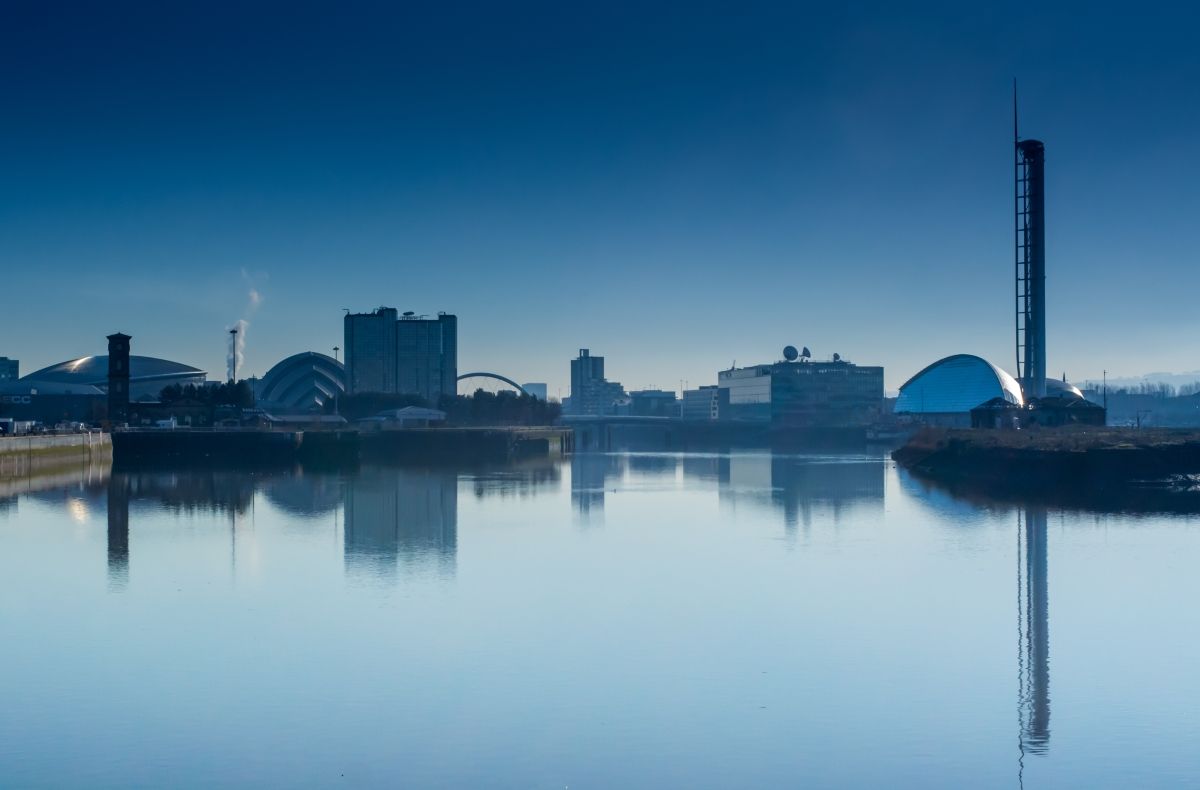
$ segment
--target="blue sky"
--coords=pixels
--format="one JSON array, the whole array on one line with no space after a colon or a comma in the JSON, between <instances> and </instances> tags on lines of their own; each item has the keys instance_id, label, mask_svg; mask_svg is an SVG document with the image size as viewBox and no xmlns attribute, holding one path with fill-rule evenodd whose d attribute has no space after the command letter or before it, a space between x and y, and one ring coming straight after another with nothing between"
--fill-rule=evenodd
<instances>
[{"instance_id":1,"label":"blue sky","mask_svg":"<svg viewBox=\"0 0 1200 790\"><path fill-rule=\"evenodd\" d=\"M103 349L103 336L118 329L133 335L135 353L172 358L223 374L227 327L249 320L245 373L261 373L286 354L341 345L341 308L456 312L460 318L460 369L489 369L565 393L569 357L588 346L627 387L711 384L719 367L774 360L787 342L886 368L889 390L941 355L972 351L1012 369L1011 79L1021 82L1022 132L1047 142L1049 369L1074 379L1200 368L1193 346L1200 227L1200 61L1193 52L1196 11L1165 5L1056 4L1017 16L1011 6L863 4L338 4L66 3L6 7L0 30L0 268L4 275L0 354L21 358L23 371Z\"/></svg>"}]
</instances>

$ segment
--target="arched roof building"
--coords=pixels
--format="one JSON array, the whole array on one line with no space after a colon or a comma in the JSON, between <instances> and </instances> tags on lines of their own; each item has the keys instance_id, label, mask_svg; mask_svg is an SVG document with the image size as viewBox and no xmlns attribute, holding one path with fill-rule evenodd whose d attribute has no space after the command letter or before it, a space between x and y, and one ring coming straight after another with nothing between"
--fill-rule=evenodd
<instances>
[{"instance_id":1,"label":"arched roof building","mask_svg":"<svg viewBox=\"0 0 1200 790\"><path fill-rule=\"evenodd\" d=\"M920 415L925 421L941 423L970 425L970 410L995 398L1000 398L1017 406L1024 406L1024 400L1019 382L1007 372L978 356L966 354L957 354L937 361L923 369L902 385L893 411L898 414Z\"/></svg>"},{"instance_id":2,"label":"arched roof building","mask_svg":"<svg viewBox=\"0 0 1200 790\"><path fill-rule=\"evenodd\" d=\"M324 354L309 351L293 355L279 362L266 373L256 387L256 397L261 407L287 413L303 413L323 410L325 404L337 395L345 392L345 369L342 363Z\"/></svg>"},{"instance_id":3,"label":"arched roof building","mask_svg":"<svg viewBox=\"0 0 1200 790\"><path fill-rule=\"evenodd\" d=\"M23 387L33 387L45 392L56 391L72 391L89 393L97 389L107 391L109 358L106 354L79 358L55 364L31 373L21 378L18 383ZM208 376L204 371L178 362L145 356L129 356L130 398L134 400L147 396L156 398L164 387L174 384L203 384Z\"/></svg>"}]
</instances>

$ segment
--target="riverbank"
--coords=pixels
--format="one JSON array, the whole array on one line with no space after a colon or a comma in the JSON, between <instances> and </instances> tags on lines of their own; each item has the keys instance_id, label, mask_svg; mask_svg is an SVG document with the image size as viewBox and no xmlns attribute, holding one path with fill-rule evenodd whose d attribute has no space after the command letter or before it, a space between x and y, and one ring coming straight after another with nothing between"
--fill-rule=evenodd
<instances>
[{"instance_id":1,"label":"riverbank","mask_svg":"<svg viewBox=\"0 0 1200 790\"><path fill-rule=\"evenodd\" d=\"M1056 492L1104 487L1129 489L1140 488L1187 490L1194 487L1200 474L1200 431L1180 429L1087 428L1082 426L1061 429L1006 431L968 429L924 429L891 455L895 461L916 474L946 483L965 483L1032 492Z\"/></svg>"},{"instance_id":2,"label":"riverbank","mask_svg":"<svg viewBox=\"0 0 1200 790\"><path fill-rule=\"evenodd\" d=\"M119 430L113 434L114 461L122 466L167 463L274 465L288 466L297 463L340 466L366 460L381 462L396 460L502 462L516 459L566 454L573 448L572 435L570 429L513 427L473 428L464 427L367 431L284 431L241 429L145 429Z\"/></svg>"},{"instance_id":3,"label":"riverbank","mask_svg":"<svg viewBox=\"0 0 1200 790\"><path fill-rule=\"evenodd\" d=\"M106 462L112 458L112 442L109 434L93 432L80 434L12 436L0 436L0 480L26 477L35 473L48 473L71 470L87 464Z\"/></svg>"}]
</instances>

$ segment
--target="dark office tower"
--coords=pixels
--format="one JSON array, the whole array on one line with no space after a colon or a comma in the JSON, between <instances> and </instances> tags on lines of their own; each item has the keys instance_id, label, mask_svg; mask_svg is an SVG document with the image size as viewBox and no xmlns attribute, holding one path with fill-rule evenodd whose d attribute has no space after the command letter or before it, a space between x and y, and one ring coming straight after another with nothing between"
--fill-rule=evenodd
<instances>
[{"instance_id":1,"label":"dark office tower","mask_svg":"<svg viewBox=\"0 0 1200 790\"><path fill-rule=\"evenodd\" d=\"M16 381L19 377L19 361L15 359L10 359L6 357L0 356L0 382L11 381Z\"/></svg>"},{"instance_id":2,"label":"dark office tower","mask_svg":"<svg viewBox=\"0 0 1200 790\"><path fill-rule=\"evenodd\" d=\"M1046 338L1044 144L1037 140L1015 140L1016 250L1016 336L1018 377L1026 398L1044 397L1046 393Z\"/></svg>"},{"instance_id":3,"label":"dark office tower","mask_svg":"<svg viewBox=\"0 0 1200 790\"><path fill-rule=\"evenodd\" d=\"M571 384L569 413L575 415L598 415L611 413L613 403L626 395L620 383L607 381L604 376L604 358L590 355L589 349L580 349L578 357L571 361Z\"/></svg>"},{"instance_id":4,"label":"dark office tower","mask_svg":"<svg viewBox=\"0 0 1200 790\"><path fill-rule=\"evenodd\" d=\"M571 382L572 396L587 386L590 382L604 379L604 357L590 355L589 349L579 349L579 356L571 362Z\"/></svg>"},{"instance_id":5,"label":"dark office tower","mask_svg":"<svg viewBox=\"0 0 1200 790\"><path fill-rule=\"evenodd\" d=\"M439 312L438 320L441 327L443 349L441 363L441 393L453 396L457 394L458 379L457 366L457 316Z\"/></svg>"},{"instance_id":6,"label":"dark office tower","mask_svg":"<svg viewBox=\"0 0 1200 790\"><path fill-rule=\"evenodd\" d=\"M436 407L441 395L455 395L457 390L457 316L441 313L434 319L423 318L406 312L395 325L396 347L397 392L405 394L417 394Z\"/></svg>"},{"instance_id":7,"label":"dark office tower","mask_svg":"<svg viewBox=\"0 0 1200 790\"><path fill-rule=\"evenodd\" d=\"M108 343L108 419L111 424L118 425L126 423L128 419L129 395L129 385L130 336L120 333L107 336Z\"/></svg>"},{"instance_id":8,"label":"dark office tower","mask_svg":"<svg viewBox=\"0 0 1200 790\"><path fill-rule=\"evenodd\" d=\"M347 314L344 319L344 338L346 385L346 392L350 395L361 393L396 393L396 325L398 314L395 308L381 307L370 313Z\"/></svg>"}]
</instances>

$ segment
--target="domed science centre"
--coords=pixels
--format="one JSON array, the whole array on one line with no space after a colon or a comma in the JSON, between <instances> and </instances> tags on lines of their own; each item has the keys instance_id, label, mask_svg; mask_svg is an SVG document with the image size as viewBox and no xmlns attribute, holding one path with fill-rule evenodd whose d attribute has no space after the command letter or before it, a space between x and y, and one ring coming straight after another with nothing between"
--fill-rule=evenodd
<instances>
[{"instance_id":1,"label":"domed science centre","mask_svg":"<svg viewBox=\"0 0 1200 790\"><path fill-rule=\"evenodd\" d=\"M1026 423L1055 424L1075 423L1104 425L1104 409L1086 400L1078 388L1062 380L1044 379L1044 396L1027 398L1016 378L984 358L968 354L956 354L937 361L924 368L901 386L893 412L923 424L946 427L1015 427L1014 416Z\"/></svg>"}]
</instances>

